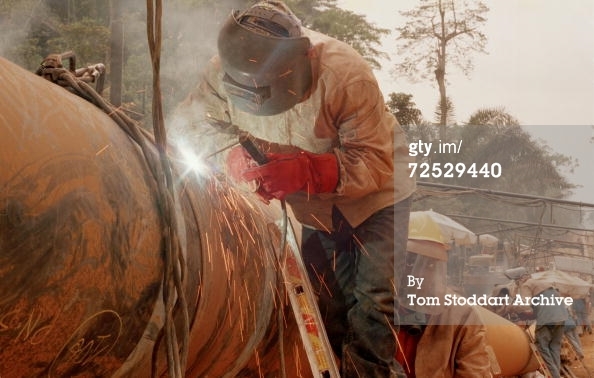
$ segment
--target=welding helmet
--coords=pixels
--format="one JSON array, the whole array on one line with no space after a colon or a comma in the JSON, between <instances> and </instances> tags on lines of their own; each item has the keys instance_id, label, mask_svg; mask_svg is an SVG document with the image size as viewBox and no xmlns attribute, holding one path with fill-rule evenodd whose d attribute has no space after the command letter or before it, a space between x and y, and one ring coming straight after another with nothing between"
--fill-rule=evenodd
<instances>
[{"instance_id":1,"label":"welding helmet","mask_svg":"<svg viewBox=\"0 0 594 378\"><path fill-rule=\"evenodd\" d=\"M224 72L223 84L230 101L241 110L257 115L274 115L286 111L303 100L311 85L311 68L308 56L310 41L302 33L300 20L281 2L275 1L266 1L255 4L244 12L233 11L218 35L218 50Z\"/></svg>"}]
</instances>

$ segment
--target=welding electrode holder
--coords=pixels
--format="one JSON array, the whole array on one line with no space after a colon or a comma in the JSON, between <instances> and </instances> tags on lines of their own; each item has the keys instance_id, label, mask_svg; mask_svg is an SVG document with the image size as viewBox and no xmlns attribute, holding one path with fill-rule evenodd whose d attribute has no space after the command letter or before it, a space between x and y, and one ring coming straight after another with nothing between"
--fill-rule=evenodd
<instances>
[{"instance_id":1,"label":"welding electrode holder","mask_svg":"<svg viewBox=\"0 0 594 378\"><path fill-rule=\"evenodd\" d=\"M268 163L268 159L256 146L250 138L246 135L239 135L239 143L258 164L259 165L263 165Z\"/></svg>"}]
</instances>

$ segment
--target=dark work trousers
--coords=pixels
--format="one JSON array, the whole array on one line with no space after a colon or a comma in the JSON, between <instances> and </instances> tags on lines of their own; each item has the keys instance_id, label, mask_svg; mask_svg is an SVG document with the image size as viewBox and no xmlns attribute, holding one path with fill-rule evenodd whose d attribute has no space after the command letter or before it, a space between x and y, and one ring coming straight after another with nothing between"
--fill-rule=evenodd
<instances>
[{"instance_id":1,"label":"dark work trousers","mask_svg":"<svg viewBox=\"0 0 594 378\"><path fill-rule=\"evenodd\" d=\"M400 282L406 249L411 199L406 199L392 206L379 210L357 227L352 228L337 209L333 209L333 232L329 233L304 227L302 237L302 254L313 288L317 295L321 314L333 349L341 361L341 374L342 378L363 377L368 378L405 377L402 368L395 360L396 344L394 331L399 323L394 309L397 304L396 287Z\"/></svg>"},{"instance_id":2,"label":"dark work trousers","mask_svg":"<svg viewBox=\"0 0 594 378\"><path fill-rule=\"evenodd\" d=\"M552 378L561 378L561 362L560 358L561 352L562 339L564 334L564 322L559 322L554 324L538 325L536 326L535 335L536 345L552 376Z\"/></svg>"}]
</instances>

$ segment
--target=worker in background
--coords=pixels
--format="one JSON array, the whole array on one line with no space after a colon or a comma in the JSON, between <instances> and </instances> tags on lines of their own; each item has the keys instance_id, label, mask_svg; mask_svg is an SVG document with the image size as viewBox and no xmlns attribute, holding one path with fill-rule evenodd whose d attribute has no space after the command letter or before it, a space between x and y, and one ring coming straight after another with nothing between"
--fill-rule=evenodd
<instances>
[{"instance_id":1,"label":"worker in background","mask_svg":"<svg viewBox=\"0 0 594 378\"><path fill-rule=\"evenodd\" d=\"M592 334L591 323L589 317L590 310L589 297L589 293L588 296L584 298L577 298L573 300L572 309L576 315L577 329L577 334L580 336L587 334Z\"/></svg>"},{"instance_id":2,"label":"worker in background","mask_svg":"<svg viewBox=\"0 0 594 378\"><path fill-rule=\"evenodd\" d=\"M520 319L525 319L530 318L536 319L535 338L536 345L538 350L546 364L553 378L560 378L561 360L561 348L565 327L565 322L569 316L568 312L564 304L552 304L525 306L517 306L511 310L519 314ZM537 303L545 303L552 302L550 298L560 296L558 291L547 282L535 280L531 278L531 274L523 267L509 269L504 274L509 278L515 280L519 293L522 298L529 297L542 297ZM529 317L530 312L533 314Z\"/></svg>"},{"instance_id":3,"label":"worker in background","mask_svg":"<svg viewBox=\"0 0 594 378\"><path fill-rule=\"evenodd\" d=\"M475 378L492 377L491 364L487 350L486 327L474 306L460 305L445 305L444 296L450 292L447 288L447 245L439 240L424 233L411 224L410 235L407 245L405 276L409 276L423 279L421 286L401 284L401 328L398 334L399 346L397 359L405 369L407 377L430 378ZM440 305L428 305L428 302L411 300L409 295L416 295L416 298L440 298Z\"/></svg>"},{"instance_id":4,"label":"worker in background","mask_svg":"<svg viewBox=\"0 0 594 378\"><path fill-rule=\"evenodd\" d=\"M319 298L319 305L330 341L341 362L342 377L403 377L401 368L395 360L396 298L394 281L399 282L406 245L411 195L415 189L414 179L410 177L408 149L403 131L385 105L381 91L369 65L357 52L345 43L305 28L288 7L280 1L262 1L243 11L235 11L223 25L218 37L218 55L211 60L200 83L181 105L169 124L170 135L182 137L204 156L215 154L207 162L240 187L251 191L263 201L286 200L302 227L302 254ZM237 143L238 137L249 139L264 153L268 162L260 165L239 145L221 152L226 147Z\"/></svg>"},{"instance_id":5,"label":"worker in background","mask_svg":"<svg viewBox=\"0 0 594 378\"><path fill-rule=\"evenodd\" d=\"M577 331L577 318L570 305L567 309L568 309L568 317L564 324L564 333L569 343L572 347L578 359L581 360L584 358L583 348Z\"/></svg>"}]
</instances>

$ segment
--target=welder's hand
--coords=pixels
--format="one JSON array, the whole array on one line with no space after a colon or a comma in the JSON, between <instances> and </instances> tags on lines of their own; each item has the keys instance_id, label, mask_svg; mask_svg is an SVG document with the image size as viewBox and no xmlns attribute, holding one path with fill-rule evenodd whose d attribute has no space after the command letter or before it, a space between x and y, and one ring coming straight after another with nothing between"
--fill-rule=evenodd
<instances>
[{"instance_id":1,"label":"welder's hand","mask_svg":"<svg viewBox=\"0 0 594 378\"><path fill-rule=\"evenodd\" d=\"M270 153L265 155L270 162L260 166L250 167L243 171L242 176L244 180L255 180L260 183L258 191L261 195L267 195L277 199L283 199L289 194L302 191L312 194L333 192L337 186L339 175L339 170L336 155L332 153L315 154L303 151L297 153L285 154Z\"/></svg>"},{"instance_id":2,"label":"welder's hand","mask_svg":"<svg viewBox=\"0 0 594 378\"><path fill-rule=\"evenodd\" d=\"M253 160L245 149L241 146L235 146L230 150L226 160L227 168L227 173L235 183L241 183L245 181L242 176L244 171L252 167L257 166L257 163Z\"/></svg>"},{"instance_id":3,"label":"welder's hand","mask_svg":"<svg viewBox=\"0 0 594 378\"><path fill-rule=\"evenodd\" d=\"M262 190L261 187L260 182L256 180L248 180L243 177L243 174L247 169L258 166L258 165L251 157L245 149L241 146L236 146L231 149L227 157L226 163L227 165L227 173L234 183L242 189L248 192L255 192L265 204L269 204L269 201L274 198L270 195Z\"/></svg>"}]
</instances>

